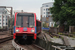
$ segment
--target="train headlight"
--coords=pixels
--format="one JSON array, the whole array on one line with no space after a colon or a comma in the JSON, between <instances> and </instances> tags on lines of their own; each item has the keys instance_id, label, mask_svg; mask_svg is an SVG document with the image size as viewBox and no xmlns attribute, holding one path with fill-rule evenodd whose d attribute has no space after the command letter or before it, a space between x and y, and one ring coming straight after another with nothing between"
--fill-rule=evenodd
<instances>
[{"instance_id":1,"label":"train headlight","mask_svg":"<svg viewBox=\"0 0 75 50\"><path fill-rule=\"evenodd\" d=\"M35 32L35 30L31 30L31 32Z\"/></svg>"},{"instance_id":2,"label":"train headlight","mask_svg":"<svg viewBox=\"0 0 75 50\"><path fill-rule=\"evenodd\" d=\"M18 28L16 31L17 32L19 32Z\"/></svg>"}]
</instances>

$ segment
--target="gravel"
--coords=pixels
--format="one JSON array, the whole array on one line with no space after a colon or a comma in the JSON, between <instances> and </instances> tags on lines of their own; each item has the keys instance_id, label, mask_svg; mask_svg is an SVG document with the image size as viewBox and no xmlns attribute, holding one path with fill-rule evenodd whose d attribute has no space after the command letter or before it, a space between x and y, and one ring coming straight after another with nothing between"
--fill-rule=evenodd
<instances>
[{"instance_id":1,"label":"gravel","mask_svg":"<svg viewBox=\"0 0 75 50\"><path fill-rule=\"evenodd\" d=\"M0 44L0 50L15 50L15 49L12 44L12 40L10 40L6 42Z\"/></svg>"}]
</instances>

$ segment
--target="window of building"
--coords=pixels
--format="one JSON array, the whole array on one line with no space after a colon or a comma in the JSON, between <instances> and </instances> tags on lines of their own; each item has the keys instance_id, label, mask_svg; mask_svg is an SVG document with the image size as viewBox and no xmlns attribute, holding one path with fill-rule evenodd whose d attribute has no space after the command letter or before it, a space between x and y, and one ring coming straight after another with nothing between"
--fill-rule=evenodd
<instances>
[{"instance_id":1,"label":"window of building","mask_svg":"<svg viewBox=\"0 0 75 50\"><path fill-rule=\"evenodd\" d=\"M7 16L6 17L7 19Z\"/></svg>"},{"instance_id":2,"label":"window of building","mask_svg":"<svg viewBox=\"0 0 75 50\"><path fill-rule=\"evenodd\" d=\"M50 15L53 15L51 13L50 11Z\"/></svg>"},{"instance_id":3,"label":"window of building","mask_svg":"<svg viewBox=\"0 0 75 50\"><path fill-rule=\"evenodd\" d=\"M48 5L45 6L48 7Z\"/></svg>"},{"instance_id":4,"label":"window of building","mask_svg":"<svg viewBox=\"0 0 75 50\"><path fill-rule=\"evenodd\" d=\"M7 12L8 11L4 12L7 13Z\"/></svg>"},{"instance_id":5,"label":"window of building","mask_svg":"<svg viewBox=\"0 0 75 50\"><path fill-rule=\"evenodd\" d=\"M1 18L0 20L1 22Z\"/></svg>"},{"instance_id":6,"label":"window of building","mask_svg":"<svg viewBox=\"0 0 75 50\"><path fill-rule=\"evenodd\" d=\"M44 17L45 17L45 16L44 15Z\"/></svg>"},{"instance_id":7,"label":"window of building","mask_svg":"<svg viewBox=\"0 0 75 50\"><path fill-rule=\"evenodd\" d=\"M4 22L4 19L3 20Z\"/></svg>"},{"instance_id":8,"label":"window of building","mask_svg":"<svg viewBox=\"0 0 75 50\"><path fill-rule=\"evenodd\" d=\"M45 12L45 9L44 10Z\"/></svg>"},{"instance_id":9,"label":"window of building","mask_svg":"<svg viewBox=\"0 0 75 50\"><path fill-rule=\"evenodd\" d=\"M45 12L44 13L45 15Z\"/></svg>"},{"instance_id":10,"label":"window of building","mask_svg":"<svg viewBox=\"0 0 75 50\"><path fill-rule=\"evenodd\" d=\"M50 10L48 9L47 7L46 11Z\"/></svg>"},{"instance_id":11,"label":"window of building","mask_svg":"<svg viewBox=\"0 0 75 50\"><path fill-rule=\"evenodd\" d=\"M7 19L6 20L7 22Z\"/></svg>"},{"instance_id":12,"label":"window of building","mask_svg":"<svg viewBox=\"0 0 75 50\"><path fill-rule=\"evenodd\" d=\"M6 24L7 26L7 23Z\"/></svg>"},{"instance_id":13,"label":"window of building","mask_svg":"<svg viewBox=\"0 0 75 50\"><path fill-rule=\"evenodd\" d=\"M48 14L48 12L45 13Z\"/></svg>"},{"instance_id":14,"label":"window of building","mask_svg":"<svg viewBox=\"0 0 75 50\"><path fill-rule=\"evenodd\" d=\"M4 23L3 24L4 26Z\"/></svg>"},{"instance_id":15,"label":"window of building","mask_svg":"<svg viewBox=\"0 0 75 50\"><path fill-rule=\"evenodd\" d=\"M4 19L4 16L3 17Z\"/></svg>"},{"instance_id":16,"label":"window of building","mask_svg":"<svg viewBox=\"0 0 75 50\"><path fill-rule=\"evenodd\" d=\"M1 17L1 16L0 15L0 17Z\"/></svg>"},{"instance_id":17,"label":"window of building","mask_svg":"<svg viewBox=\"0 0 75 50\"><path fill-rule=\"evenodd\" d=\"M0 22L0 24L1 24L1 23Z\"/></svg>"},{"instance_id":18,"label":"window of building","mask_svg":"<svg viewBox=\"0 0 75 50\"><path fill-rule=\"evenodd\" d=\"M46 17L48 17L47 15Z\"/></svg>"}]
</instances>

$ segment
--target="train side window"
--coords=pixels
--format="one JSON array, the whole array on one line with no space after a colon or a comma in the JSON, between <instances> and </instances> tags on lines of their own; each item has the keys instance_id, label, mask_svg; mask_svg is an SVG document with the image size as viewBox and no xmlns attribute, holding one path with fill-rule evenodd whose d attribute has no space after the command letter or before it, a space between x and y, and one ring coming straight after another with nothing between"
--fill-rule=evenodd
<instances>
[{"instance_id":1,"label":"train side window","mask_svg":"<svg viewBox=\"0 0 75 50\"><path fill-rule=\"evenodd\" d=\"M34 17L29 17L29 27L34 27Z\"/></svg>"}]
</instances>

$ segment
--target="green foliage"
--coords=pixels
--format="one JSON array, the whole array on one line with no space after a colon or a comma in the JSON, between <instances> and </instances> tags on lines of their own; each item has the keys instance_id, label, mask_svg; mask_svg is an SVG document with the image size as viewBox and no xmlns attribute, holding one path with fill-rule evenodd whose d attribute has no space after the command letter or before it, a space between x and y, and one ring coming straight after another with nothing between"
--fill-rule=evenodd
<instances>
[{"instance_id":1,"label":"green foliage","mask_svg":"<svg viewBox=\"0 0 75 50\"><path fill-rule=\"evenodd\" d=\"M75 36L72 37L75 38Z\"/></svg>"},{"instance_id":2,"label":"green foliage","mask_svg":"<svg viewBox=\"0 0 75 50\"><path fill-rule=\"evenodd\" d=\"M75 32L72 33L75 34Z\"/></svg>"},{"instance_id":3,"label":"green foliage","mask_svg":"<svg viewBox=\"0 0 75 50\"><path fill-rule=\"evenodd\" d=\"M58 38L55 36L53 36L53 38Z\"/></svg>"},{"instance_id":4,"label":"green foliage","mask_svg":"<svg viewBox=\"0 0 75 50\"><path fill-rule=\"evenodd\" d=\"M58 34L61 35L63 34L59 32Z\"/></svg>"},{"instance_id":5,"label":"green foliage","mask_svg":"<svg viewBox=\"0 0 75 50\"><path fill-rule=\"evenodd\" d=\"M64 25L65 20L67 23L67 27L70 26L74 26L75 24L75 0L55 0L54 5L53 3L54 7L50 8L50 13L51 11L53 19L55 22L59 21L60 23L60 25ZM67 29L67 28L66 27L66 29Z\"/></svg>"},{"instance_id":6,"label":"green foliage","mask_svg":"<svg viewBox=\"0 0 75 50\"><path fill-rule=\"evenodd\" d=\"M68 31L69 29L69 25L65 25L64 28L65 31Z\"/></svg>"},{"instance_id":7,"label":"green foliage","mask_svg":"<svg viewBox=\"0 0 75 50\"><path fill-rule=\"evenodd\" d=\"M43 23L43 27L48 28L48 27L46 23L47 22Z\"/></svg>"},{"instance_id":8,"label":"green foliage","mask_svg":"<svg viewBox=\"0 0 75 50\"><path fill-rule=\"evenodd\" d=\"M55 23L54 26L55 27L59 26Z\"/></svg>"},{"instance_id":9,"label":"green foliage","mask_svg":"<svg viewBox=\"0 0 75 50\"><path fill-rule=\"evenodd\" d=\"M1 25L0 28L1 30Z\"/></svg>"},{"instance_id":10,"label":"green foliage","mask_svg":"<svg viewBox=\"0 0 75 50\"><path fill-rule=\"evenodd\" d=\"M62 36L61 39L64 39Z\"/></svg>"}]
</instances>

